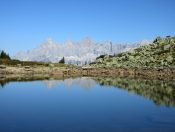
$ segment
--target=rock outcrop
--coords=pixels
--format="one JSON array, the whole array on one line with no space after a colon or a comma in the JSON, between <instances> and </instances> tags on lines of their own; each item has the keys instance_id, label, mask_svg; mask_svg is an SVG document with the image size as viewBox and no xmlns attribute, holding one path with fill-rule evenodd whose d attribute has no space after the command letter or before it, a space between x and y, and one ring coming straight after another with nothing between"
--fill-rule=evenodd
<instances>
[{"instance_id":1,"label":"rock outcrop","mask_svg":"<svg viewBox=\"0 0 175 132\"><path fill-rule=\"evenodd\" d=\"M163 69L167 68L174 69L175 67L175 37L172 37L168 36L164 38L158 37L150 44L142 45L139 47L135 49L133 49L127 52L124 52L114 56L107 55L105 56L101 56L96 59L96 61L90 64L91 67L100 68L128 68L126 69L132 68L141 69L139 68L154 69Z\"/></svg>"}]
</instances>

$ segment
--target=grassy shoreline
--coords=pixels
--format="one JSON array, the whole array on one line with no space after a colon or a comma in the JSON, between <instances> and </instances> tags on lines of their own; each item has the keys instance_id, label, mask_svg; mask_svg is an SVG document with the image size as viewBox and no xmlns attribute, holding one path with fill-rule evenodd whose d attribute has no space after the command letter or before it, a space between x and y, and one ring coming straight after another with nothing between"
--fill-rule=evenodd
<instances>
[{"instance_id":1,"label":"grassy shoreline","mask_svg":"<svg viewBox=\"0 0 175 132\"><path fill-rule=\"evenodd\" d=\"M152 69L142 68L100 68L82 67L70 66L63 67L51 66L10 66L0 65L0 77L8 75L32 75L39 75L56 76L60 77L60 76L64 77L79 76L119 76L123 77L124 76L138 77L143 78L160 79L165 80L169 79L171 80L175 80L175 69L173 68L156 68Z\"/></svg>"}]
</instances>

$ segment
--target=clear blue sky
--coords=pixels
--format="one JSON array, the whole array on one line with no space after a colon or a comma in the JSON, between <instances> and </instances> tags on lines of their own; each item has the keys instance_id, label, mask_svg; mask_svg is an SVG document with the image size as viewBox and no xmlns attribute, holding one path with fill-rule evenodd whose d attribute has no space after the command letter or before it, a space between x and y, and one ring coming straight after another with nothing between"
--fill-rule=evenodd
<instances>
[{"instance_id":1,"label":"clear blue sky","mask_svg":"<svg viewBox=\"0 0 175 132\"><path fill-rule=\"evenodd\" d=\"M152 39L157 36L175 35L175 0L0 0L0 49L4 49L12 55L21 50L26 50L31 49L37 46L49 37L53 38L56 42L62 42L67 39L78 40L88 36L97 41L110 40L117 42L135 42L139 41L143 39Z\"/></svg>"}]
</instances>

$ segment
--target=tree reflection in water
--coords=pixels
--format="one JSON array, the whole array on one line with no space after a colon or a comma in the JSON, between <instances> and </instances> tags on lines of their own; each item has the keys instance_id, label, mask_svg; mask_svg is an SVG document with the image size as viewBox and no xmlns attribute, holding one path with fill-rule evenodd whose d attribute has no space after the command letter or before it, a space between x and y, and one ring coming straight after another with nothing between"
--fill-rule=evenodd
<instances>
[{"instance_id":1,"label":"tree reflection in water","mask_svg":"<svg viewBox=\"0 0 175 132\"><path fill-rule=\"evenodd\" d=\"M101 85L111 86L115 86L115 87L127 90L130 93L134 93L142 96L153 101L156 105L162 105L171 106L175 106L175 81L171 80L152 80L135 78L123 77L95 77L94 80Z\"/></svg>"}]
</instances>

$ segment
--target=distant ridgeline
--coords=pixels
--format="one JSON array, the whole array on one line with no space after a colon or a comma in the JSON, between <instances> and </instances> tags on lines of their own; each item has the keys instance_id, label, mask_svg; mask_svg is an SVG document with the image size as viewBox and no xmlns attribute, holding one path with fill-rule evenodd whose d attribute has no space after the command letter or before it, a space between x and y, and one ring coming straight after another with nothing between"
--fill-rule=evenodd
<instances>
[{"instance_id":1,"label":"distant ridgeline","mask_svg":"<svg viewBox=\"0 0 175 132\"><path fill-rule=\"evenodd\" d=\"M168 36L164 38L158 37L153 41L153 43L145 45L141 45L141 46L135 49L129 50L128 52L124 52L114 56L104 55L106 56L100 56L96 59L97 60L89 65L92 67L112 68L175 68L175 37L172 37Z\"/></svg>"}]
</instances>

